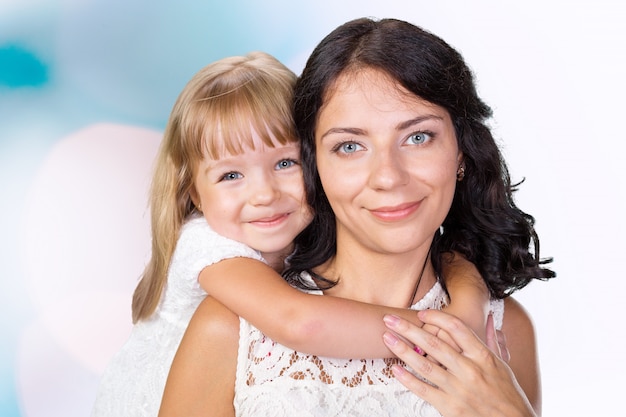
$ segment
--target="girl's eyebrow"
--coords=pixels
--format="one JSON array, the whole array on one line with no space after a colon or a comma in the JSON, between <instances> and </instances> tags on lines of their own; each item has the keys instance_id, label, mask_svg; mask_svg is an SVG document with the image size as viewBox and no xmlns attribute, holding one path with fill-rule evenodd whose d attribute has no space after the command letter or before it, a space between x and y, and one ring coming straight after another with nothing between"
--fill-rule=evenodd
<instances>
[{"instance_id":1,"label":"girl's eyebrow","mask_svg":"<svg viewBox=\"0 0 626 417\"><path fill-rule=\"evenodd\" d=\"M240 155L232 155L227 156L223 156L218 159L203 160L204 168L202 171L204 174L208 174L212 170L219 170L224 168L224 166L231 166L235 165L238 161Z\"/></svg>"},{"instance_id":2,"label":"girl's eyebrow","mask_svg":"<svg viewBox=\"0 0 626 417\"><path fill-rule=\"evenodd\" d=\"M423 122L427 120L435 120L442 121L443 117L437 115L431 114L419 116L409 120L401 122L394 128L398 131L400 131ZM337 128L332 128L327 131L321 136L320 140L322 140L327 136L333 134L339 134L346 133L351 134L356 136L363 135L367 132L362 129L358 128L344 127L346 128L339 127L335 127Z\"/></svg>"}]
</instances>

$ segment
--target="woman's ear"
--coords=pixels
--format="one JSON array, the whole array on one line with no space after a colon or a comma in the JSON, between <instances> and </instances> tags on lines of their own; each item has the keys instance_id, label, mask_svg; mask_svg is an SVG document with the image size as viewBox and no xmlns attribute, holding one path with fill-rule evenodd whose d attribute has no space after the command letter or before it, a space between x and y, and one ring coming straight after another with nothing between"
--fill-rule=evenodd
<instances>
[{"instance_id":1,"label":"woman's ear","mask_svg":"<svg viewBox=\"0 0 626 417\"><path fill-rule=\"evenodd\" d=\"M465 175L465 164L463 154L462 152L459 152L457 159L458 163L457 168L457 181L461 181L464 179Z\"/></svg>"}]
</instances>

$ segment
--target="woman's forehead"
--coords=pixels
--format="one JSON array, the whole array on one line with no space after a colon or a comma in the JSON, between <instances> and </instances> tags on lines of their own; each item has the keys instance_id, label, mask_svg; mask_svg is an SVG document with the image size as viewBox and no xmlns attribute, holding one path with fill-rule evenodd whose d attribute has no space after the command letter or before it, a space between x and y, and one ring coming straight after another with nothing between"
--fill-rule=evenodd
<instances>
[{"instance_id":1,"label":"woman's forehead","mask_svg":"<svg viewBox=\"0 0 626 417\"><path fill-rule=\"evenodd\" d=\"M339 75L329 87L324 96L324 100L318 115L331 113L336 116L335 112L354 112L359 110L353 106L356 102L376 106L382 112L395 110L399 107L421 109L436 113L447 114L446 110L442 107L426 100L409 91L400 83L384 71L373 68L366 68L358 71L347 71Z\"/></svg>"}]
</instances>

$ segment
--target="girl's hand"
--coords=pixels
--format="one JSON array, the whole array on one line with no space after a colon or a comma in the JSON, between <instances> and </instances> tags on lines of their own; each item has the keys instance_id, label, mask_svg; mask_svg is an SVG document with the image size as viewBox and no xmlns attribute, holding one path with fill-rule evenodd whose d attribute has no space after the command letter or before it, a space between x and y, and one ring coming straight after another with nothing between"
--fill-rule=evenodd
<instances>
[{"instance_id":1,"label":"girl's hand","mask_svg":"<svg viewBox=\"0 0 626 417\"><path fill-rule=\"evenodd\" d=\"M465 416L482 417L486 416L527 417L536 416L530 403L521 389L508 365L500 356L502 352L493 324L492 318L489 319L487 331L488 347L459 319L442 311L426 310L418 313L420 319L425 323L440 328L436 335L431 334L405 320L392 316L385 316L385 323L391 331L384 334L384 340L390 350L406 363L414 372L431 383L423 381L399 365L394 365L393 370L394 374L399 381L414 393L433 405L445 417ZM400 337L407 339L442 366L437 366L432 361L416 352L413 346L402 341ZM450 337L461 350L460 352L445 342L444 337ZM509 353L504 345L504 357Z\"/></svg>"}]
</instances>

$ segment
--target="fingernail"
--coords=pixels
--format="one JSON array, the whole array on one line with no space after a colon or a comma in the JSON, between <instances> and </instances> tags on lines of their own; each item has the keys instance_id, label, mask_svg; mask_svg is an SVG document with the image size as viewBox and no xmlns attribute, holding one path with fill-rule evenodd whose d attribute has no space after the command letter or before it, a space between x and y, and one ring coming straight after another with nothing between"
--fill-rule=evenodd
<instances>
[{"instance_id":1,"label":"fingernail","mask_svg":"<svg viewBox=\"0 0 626 417\"><path fill-rule=\"evenodd\" d=\"M400 319L398 316L392 315L385 315L383 319L386 325L390 327L395 327L399 323Z\"/></svg>"},{"instance_id":2,"label":"fingernail","mask_svg":"<svg viewBox=\"0 0 626 417\"><path fill-rule=\"evenodd\" d=\"M392 365L392 371L396 377L399 377L405 374L406 372L406 371L403 367L396 364Z\"/></svg>"},{"instance_id":3,"label":"fingernail","mask_svg":"<svg viewBox=\"0 0 626 417\"><path fill-rule=\"evenodd\" d=\"M398 338L394 335L388 332L385 332L383 335L383 339L386 345L391 347L396 346L398 342Z\"/></svg>"}]
</instances>

